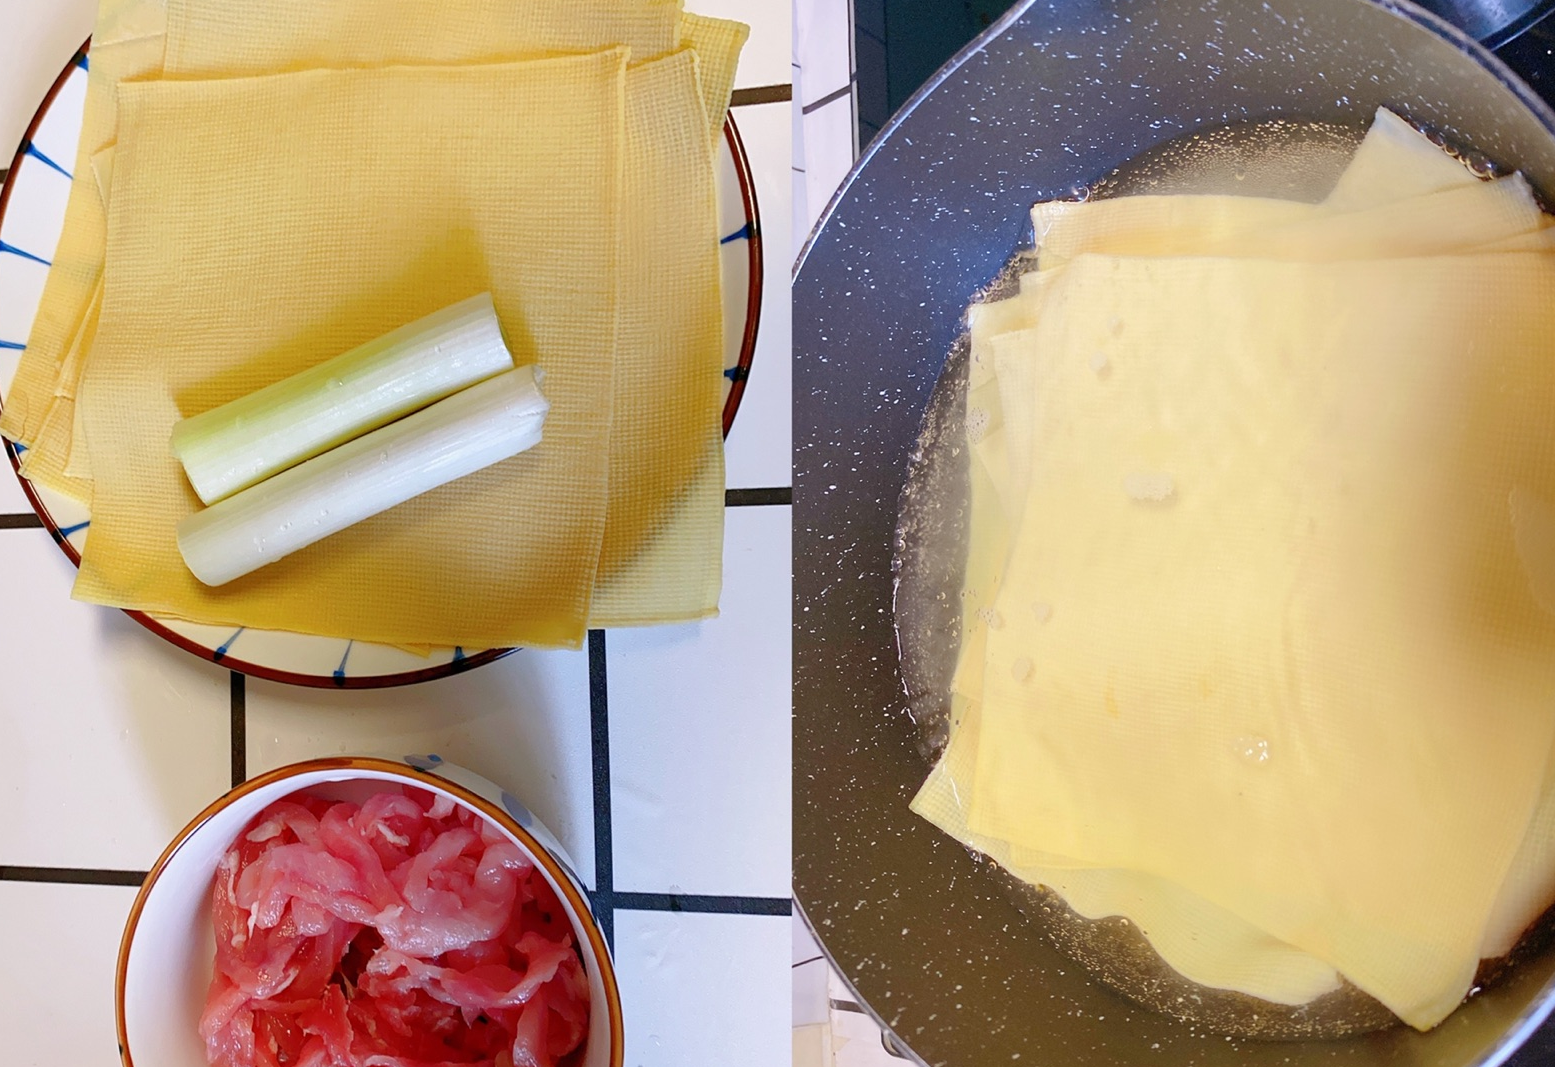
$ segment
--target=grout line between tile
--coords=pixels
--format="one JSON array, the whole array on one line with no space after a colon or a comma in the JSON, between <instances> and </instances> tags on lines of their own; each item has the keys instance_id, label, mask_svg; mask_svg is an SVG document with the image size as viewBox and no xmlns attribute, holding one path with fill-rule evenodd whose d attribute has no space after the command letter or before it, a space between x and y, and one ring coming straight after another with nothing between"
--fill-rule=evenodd
<instances>
[{"instance_id":1,"label":"grout line between tile","mask_svg":"<svg viewBox=\"0 0 1555 1067\"><path fill-rule=\"evenodd\" d=\"M780 84L733 90L730 107L739 107L760 104L792 101L792 84Z\"/></svg>"},{"instance_id":2,"label":"grout line between tile","mask_svg":"<svg viewBox=\"0 0 1555 1067\"><path fill-rule=\"evenodd\" d=\"M848 83L830 93L802 106L802 114L807 115L819 110L829 104L846 97L852 93L854 83L851 78Z\"/></svg>"},{"instance_id":3,"label":"grout line between tile","mask_svg":"<svg viewBox=\"0 0 1555 1067\"><path fill-rule=\"evenodd\" d=\"M0 514L0 529L39 529L43 527L43 522L37 514L29 512L22 514Z\"/></svg>"},{"instance_id":4,"label":"grout line between tile","mask_svg":"<svg viewBox=\"0 0 1555 1067\"><path fill-rule=\"evenodd\" d=\"M231 785L235 788L247 780L246 759L246 678L241 672L233 671L230 676L230 711L229 720Z\"/></svg>"},{"instance_id":5,"label":"grout line between tile","mask_svg":"<svg viewBox=\"0 0 1555 1067\"><path fill-rule=\"evenodd\" d=\"M595 888L592 895L595 918L610 948L614 951L614 901L610 758L606 664L606 633L600 629L588 632L588 658L592 753L595 860Z\"/></svg>"},{"instance_id":6,"label":"grout line between tile","mask_svg":"<svg viewBox=\"0 0 1555 1067\"><path fill-rule=\"evenodd\" d=\"M144 882L147 872L100 869L44 867L0 866L0 881L58 884L67 884L138 887Z\"/></svg>"},{"instance_id":7,"label":"grout line between tile","mask_svg":"<svg viewBox=\"0 0 1555 1067\"><path fill-rule=\"evenodd\" d=\"M770 916L788 916L792 914L792 901L788 898L771 898L763 897L644 893L622 891L614 894L614 904L617 909L644 911L659 911Z\"/></svg>"},{"instance_id":8,"label":"grout line between tile","mask_svg":"<svg viewBox=\"0 0 1555 1067\"><path fill-rule=\"evenodd\" d=\"M773 487L769 488L726 489L725 507L792 505L792 487Z\"/></svg>"}]
</instances>

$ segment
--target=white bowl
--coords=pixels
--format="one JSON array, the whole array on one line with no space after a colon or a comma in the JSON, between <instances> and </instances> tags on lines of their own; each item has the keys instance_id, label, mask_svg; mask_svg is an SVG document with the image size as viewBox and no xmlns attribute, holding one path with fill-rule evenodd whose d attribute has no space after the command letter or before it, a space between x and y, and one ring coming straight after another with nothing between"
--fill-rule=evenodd
<instances>
[{"instance_id":1,"label":"white bowl","mask_svg":"<svg viewBox=\"0 0 1555 1067\"><path fill-rule=\"evenodd\" d=\"M520 802L488 780L433 756L407 757L406 762L360 757L321 759L283 767L251 779L210 806L179 833L152 868L130 911L118 957L115 994L118 1038L125 1067L209 1067L197 1026L213 971L214 939L211 917L212 886L218 862L246 826L270 803L302 790L333 799L359 800L390 785L410 785L452 798L503 830L535 862L566 909L590 985L590 1023L583 1055L576 1067L621 1067L623 1060L622 1016L619 993L607 946L590 910L587 895L558 841Z\"/></svg>"}]
</instances>

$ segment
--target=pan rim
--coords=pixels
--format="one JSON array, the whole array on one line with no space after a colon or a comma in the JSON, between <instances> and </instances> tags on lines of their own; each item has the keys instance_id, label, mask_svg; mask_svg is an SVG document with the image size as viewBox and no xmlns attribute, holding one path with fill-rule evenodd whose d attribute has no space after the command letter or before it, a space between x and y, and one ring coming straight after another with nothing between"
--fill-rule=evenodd
<instances>
[{"instance_id":1,"label":"pan rim","mask_svg":"<svg viewBox=\"0 0 1555 1067\"><path fill-rule=\"evenodd\" d=\"M1022 0L956 53L916 91L860 153L805 238L791 268L791 285L797 287L809 256L826 227L877 152L886 145L922 103L961 68L1021 20L1040 0ZM1485 45L1431 11L1410 0L1352 0L1362 5L1379 8L1436 36L1474 61L1506 90L1555 138L1555 109ZM1464 1067L1501 1067L1555 1012L1555 977L1551 977L1532 997L1529 1004L1500 1035L1493 1046ZM872 1019L916 1067L932 1067L889 1025L838 963L811 918L796 883L793 896L794 910L814 939L828 966L853 996L860 1009ZM797 516L804 496L796 471L795 506Z\"/></svg>"}]
</instances>

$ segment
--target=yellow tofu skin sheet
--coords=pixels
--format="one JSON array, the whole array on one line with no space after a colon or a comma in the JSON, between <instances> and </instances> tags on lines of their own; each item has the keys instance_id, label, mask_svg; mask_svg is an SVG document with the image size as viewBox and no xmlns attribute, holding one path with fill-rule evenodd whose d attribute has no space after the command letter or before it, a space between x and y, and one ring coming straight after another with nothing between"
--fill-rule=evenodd
<instances>
[{"instance_id":1,"label":"yellow tofu skin sheet","mask_svg":"<svg viewBox=\"0 0 1555 1067\"><path fill-rule=\"evenodd\" d=\"M624 195L629 208L620 217L622 287L608 469L610 498L590 619L595 627L646 624L666 618L697 619L717 613L721 572L708 561L721 559L723 526L722 373L722 316L712 159L713 148L700 96L695 53L685 50L627 72L627 129ZM674 195L697 209L675 212L663 200Z\"/></svg>"},{"instance_id":2,"label":"yellow tofu skin sheet","mask_svg":"<svg viewBox=\"0 0 1555 1067\"><path fill-rule=\"evenodd\" d=\"M1330 200L1284 220L1274 202L1207 197L1193 206L1097 210L1099 241L1084 220L1108 200L1046 212L1069 227L1068 248L1107 247L1123 254L1042 256L1015 298L974 308L968 410L973 530L951 740L913 809L1026 880L1054 887L1082 916L1130 916L1165 960L1192 980L1294 1006L1335 989L1341 974L1413 1025L1429 1029L1462 1000L1481 956L1501 955L1555 894L1548 764L1555 731L1550 562L1555 555L1555 456L1543 420L1553 396L1546 337L1555 336L1555 267L1540 254L1470 255L1487 227L1462 221L1476 210L1499 242L1527 248L1546 224L1517 180L1484 184L1392 116L1379 120ZM1391 200L1377 193L1391 162L1404 166L1422 143L1449 165ZM1373 258L1408 218L1420 221L1411 259ZM1117 225L1129 212L1146 223L1137 255ZM1290 235L1261 259L1259 230ZM1465 209L1430 225L1443 196Z\"/></svg>"},{"instance_id":3,"label":"yellow tofu skin sheet","mask_svg":"<svg viewBox=\"0 0 1555 1067\"><path fill-rule=\"evenodd\" d=\"M92 53L81 139L67 206L66 221L27 344L0 417L0 432L16 441L36 446L55 395L74 398L79 363L72 360L68 376L61 378L101 279L106 233L106 211L91 162L92 156L115 141L117 122L117 89L119 81L159 72L164 44L159 34L97 44ZM89 489L50 485L77 498L89 498Z\"/></svg>"},{"instance_id":4,"label":"yellow tofu skin sheet","mask_svg":"<svg viewBox=\"0 0 1555 1067\"><path fill-rule=\"evenodd\" d=\"M626 55L618 52L472 68L330 71L215 81L160 81L121 86L121 140L116 154L101 315L81 394L94 483L93 524L75 595L190 618L408 644L460 635L473 648L522 640L549 646L581 643L605 519L611 388L616 331L614 207L622 158ZM176 420L251 392L328 352L342 352L418 316L480 291L491 291L516 363L542 365L552 409L540 447L429 493L219 590L204 587L181 565L172 528L198 505L166 443ZM443 139L455 114L460 141ZM178 200L164 194L175 174Z\"/></svg>"},{"instance_id":5,"label":"yellow tofu skin sheet","mask_svg":"<svg viewBox=\"0 0 1555 1067\"><path fill-rule=\"evenodd\" d=\"M93 523L77 597L199 621L339 635L400 645L578 644L586 625L642 625L715 615L721 583L723 319L713 167L746 26L684 12L678 0L459 1L450 6L399 2L310 5L263 0L236 9L204 0L106 0L94 36L86 116L64 234L0 430L28 446L23 474L92 508ZM424 313L426 298L491 285L513 349L548 366L548 386L590 397L551 417L543 450L573 456L551 475L573 480L519 506L525 464L510 463L497 491L477 479L450 493L457 509L412 503L403 518L431 535L362 541L350 550L318 549L312 566L332 573L333 604L320 609L315 574L218 593L193 587L160 541L189 503L167 480L167 458L152 441L169 411L185 416L334 354L345 338L361 339ZM184 341L136 367L126 352L149 341L126 307L148 298ZM360 125L347 117L369 82L404 107L404 120L373 106ZM576 78L589 59L618 66L612 102ZM539 203L592 201L585 217L506 203L531 185ZM361 228L384 232L360 244L382 250L387 262L350 280ZM506 116L467 103L502 69L511 80L492 97L512 106ZM248 151L253 176L185 166L185 159L240 161ZM553 328L527 314L540 292L574 328ZM196 264L228 280L167 286L167 276ZM260 306L265 324L244 354L238 327ZM351 167L358 199L350 205L328 186ZM290 199L256 197L245 211L237 199L268 181ZM273 271L279 286L256 303L246 284ZM582 101L546 116L535 108L574 89ZM126 430L127 396L145 401L138 428ZM262 158L268 122L271 148L290 146L290 159ZM501 166L528 172L504 187L491 176ZM408 595L394 619L379 619L397 590ZM430 537L490 540L486 547L433 543ZM213 352L203 363L177 361L203 344ZM163 106L184 108L182 125L164 120ZM421 201L385 188L409 181ZM530 257L524 269L491 242ZM339 302L329 314L304 289ZM321 130L341 128L338 152ZM296 108L296 131L276 109ZM582 142L605 146L565 159ZM201 234L230 233L224 249ZM356 578L333 572L348 557ZM183 220L194 203L207 217ZM393 579L365 581L375 568Z\"/></svg>"},{"instance_id":6,"label":"yellow tofu skin sheet","mask_svg":"<svg viewBox=\"0 0 1555 1067\"><path fill-rule=\"evenodd\" d=\"M1511 320L1508 362L1465 373L1462 355L1507 292L1555 312L1555 267L1532 271L1497 261L1487 265L1443 258L1379 277L1368 268L1324 270L1266 261L1092 261L1071 266L1063 321L1043 333L1049 351L1075 351L1121 312L1150 323L1148 338L1111 347L1113 373L1103 384L1083 365L1052 390L1073 403L1034 437L1031 495L994 608L1006 624L988 635L982 732L969 811L970 829L1031 848L1169 878L1324 960L1408 1021L1429 1027L1453 1009L1470 986L1487 917L1531 815L1555 727L1555 620L1532 598L1515 551L1507 500L1519 483L1546 497L1555 491L1555 442L1538 434L1555 389L1523 392L1523 411L1498 402L1508 381L1538 380L1544 353L1527 341L1555 328L1555 314ZM1129 479L1154 474L1172 480L1167 500L1137 499ZM1053 613L1040 627L1020 610L1039 590ZM1421 320L1410 296L1426 294L1443 311ZM1477 390L1485 409L1455 433ZM1221 320L1212 340L1201 324L1217 313Z\"/></svg>"}]
</instances>

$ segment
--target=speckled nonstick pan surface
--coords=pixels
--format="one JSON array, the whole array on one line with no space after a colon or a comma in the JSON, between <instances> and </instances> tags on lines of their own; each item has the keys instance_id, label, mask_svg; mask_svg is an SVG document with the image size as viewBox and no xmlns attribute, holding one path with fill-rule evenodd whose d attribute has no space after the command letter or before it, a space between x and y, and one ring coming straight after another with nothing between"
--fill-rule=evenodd
<instances>
[{"instance_id":1,"label":"speckled nonstick pan surface","mask_svg":"<svg viewBox=\"0 0 1555 1067\"><path fill-rule=\"evenodd\" d=\"M794 280L795 424L794 559L794 880L796 896L826 949L861 996L926 1063L960 1067L1109 1065L1400 1065L1440 1067L1500 1063L1555 1001L1555 953L1537 957L1426 1036L1401 1029L1344 1041L1299 1043L1227 1042L1134 1006L1047 946L1018 912L990 870L909 812L906 804L926 773L904 705L893 635L891 558L898 499L927 399L956 336L967 297L991 280L1024 235L1028 205L1092 181L1145 150L1196 129L1275 115L1362 125L1384 103L1503 164L1517 165L1543 190L1555 189L1555 116L1485 52L1416 7L1355 0L1061 0L1022 5L950 63L876 140L806 246Z\"/></svg>"}]
</instances>

